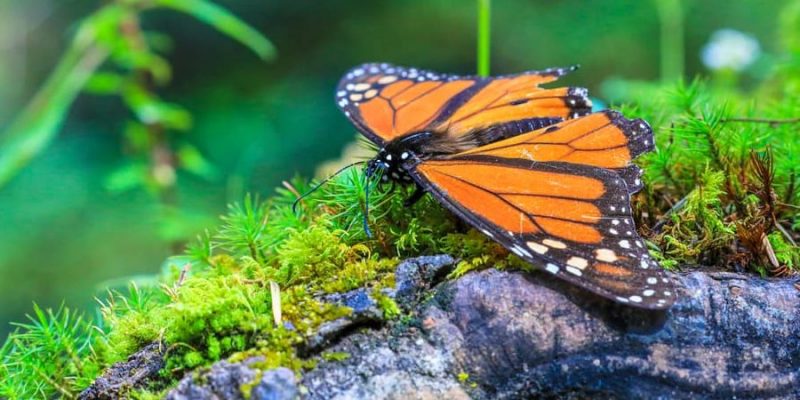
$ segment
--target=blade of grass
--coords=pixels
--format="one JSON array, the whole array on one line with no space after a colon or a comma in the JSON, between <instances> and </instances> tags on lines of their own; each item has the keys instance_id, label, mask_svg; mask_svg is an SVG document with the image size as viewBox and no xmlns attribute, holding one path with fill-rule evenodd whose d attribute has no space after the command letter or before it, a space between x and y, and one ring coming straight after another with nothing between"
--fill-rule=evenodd
<instances>
[{"instance_id":1,"label":"blade of grass","mask_svg":"<svg viewBox=\"0 0 800 400\"><path fill-rule=\"evenodd\" d=\"M54 138L73 102L89 79L108 56L108 52L95 44L95 31L84 24L56 68L26 107L0 136L0 188L13 177Z\"/></svg>"},{"instance_id":2,"label":"blade of grass","mask_svg":"<svg viewBox=\"0 0 800 400\"><path fill-rule=\"evenodd\" d=\"M261 58L267 60L274 58L276 53L274 45L265 37L256 30L224 8L206 0L156 0L155 5L173 9L188 14L213 27L228 36L238 41L249 48Z\"/></svg>"},{"instance_id":3,"label":"blade of grass","mask_svg":"<svg viewBox=\"0 0 800 400\"><path fill-rule=\"evenodd\" d=\"M477 52L477 71L479 76L488 76L490 72L490 50L491 6L491 0L478 0L478 29Z\"/></svg>"},{"instance_id":4,"label":"blade of grass","mask_svg":"<svg viewBox=\"0 0 800 400\"><path fill-rule=\"evenodd\" d=\"M684 59L683 10L681 6L681 0L656 0L656 4L660 21L661 73L662 82L671 82L681 78L684 70Z\"/></svg>"}]
</instances>

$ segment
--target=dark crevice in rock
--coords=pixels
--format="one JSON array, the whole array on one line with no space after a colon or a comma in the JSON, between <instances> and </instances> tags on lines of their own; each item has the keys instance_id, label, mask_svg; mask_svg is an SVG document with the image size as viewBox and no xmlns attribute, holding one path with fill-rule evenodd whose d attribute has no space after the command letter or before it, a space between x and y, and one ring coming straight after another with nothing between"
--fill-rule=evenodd
<instances>
[{"instance_id":1,"label":"dark crevice in rock","mask_svg":"<svg viewBox=\"0 0 800 400\"><path fill-rule=\"evenodd\" d=\"M116 363L109 368L88 388L81 393L78 398L84 400L94 400L117 399L125 397L127 393L134 389L145 387L150 382L158 377L159 372L163 367L166 348L163 343L155 342L144 347L123 362Z\"/></svg>"}]
</instances>

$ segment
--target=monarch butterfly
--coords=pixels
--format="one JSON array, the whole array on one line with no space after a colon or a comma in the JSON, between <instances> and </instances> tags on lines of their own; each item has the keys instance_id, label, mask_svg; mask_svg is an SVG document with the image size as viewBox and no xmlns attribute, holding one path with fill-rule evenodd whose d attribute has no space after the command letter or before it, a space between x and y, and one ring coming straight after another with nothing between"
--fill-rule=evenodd
<instances>
[{"instance_id":1,"label":"monarch butterfly","mask_svg":"<svg viewBox=\"0 0 800 400\"><path fill-rule=\"evenodd\" d=\"M666 309L674 302L671 284L636 232L631 213L630 196L642 188L641 171L631 159L654 149L653 132L644 120L628 120L616 111L592 112L586 89L573 87L541 88L541 84L550 83L576 68L557 68L496 77L475 77L451 75L385 64L363 64L345 73L336 90L336 103L358 130L381 149L367 164L366 176L382 171L382 180L418 186L409 200L412 204L427 192L459 217L518 256L552 274L612 300L647 309Z\"/></svg>"}]
</instances>

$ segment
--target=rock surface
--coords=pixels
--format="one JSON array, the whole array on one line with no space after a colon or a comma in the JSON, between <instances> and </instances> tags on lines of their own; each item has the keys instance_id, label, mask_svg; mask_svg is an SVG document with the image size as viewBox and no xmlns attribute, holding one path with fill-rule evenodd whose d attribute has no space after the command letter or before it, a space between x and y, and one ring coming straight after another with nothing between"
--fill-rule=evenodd
<instances>
[{"instance_id":1,"label":"rock surface","mask_svg":"<svg viewBox=\"0 0 800 400\"><path fill-rule=\"evenodd\" d=\"M340 361L322 361L296 383L290 370L256 371L246 363L220 362L204 372L190 374L168 395L168 399L240 399L242 384L250 382L252 399L290 399L299 396L310 399L467 399L564 398L635 399L791 399L800 398L800 292L792 279L764 279L754 276L729 273L686 272L672 275L679 300L666 312L638 310L608 301L547 275L489 270L471 273L455 281L440 282L455 261L447 256L408 259L398 267L395 290L384 294L393 296L408 315L386 324L368 290L357 290L327 299L354 307L352 316L329 323L311 339L316 344L303 350L310 358L323 351L348 353L350 358Z\"/></svg>"},{"instance_id":2,"label":"rock surface","mask_svg":"<svg viewBox=\"0 0 800 400\"><path fill-rule=\"evenodd\" d=\"M701 398L800 398L800 293L790 280L770 280L738 274L691 272L674 276L680 300L667 312L644 311L618 305L546 276L487 270L438 286L432 300L417 307L420 328L398 332L398 327L351 335L330 350L350 352L351 358L342 362L325 364L303 376L309 399L354 398L538 398L686 399Z\"/></svg>"},{"instance_id":3,"label":"rock surface","mask_svg":"<svg viewBox=\"0 0 800 400\"><path fill-rule=\"evenodd\" d=\"M117 399L124 397L131 390L145 386L149 380L156 378L164 363L163 359L166 348L162 343L151 343L132 355L124 362L117 363L112 366L88 388L79 395L79 399L86 400L94 400Z\"/></svg>"},{"instance_id":4,"label":"rock surface","mask_svg":"<svg viewBox=\"0 0 800 400\"><path fill-rule=\"evenodd\" d=\"M199 374L189 374L181 380L177 387L168 393L166 400L242 400L246 398L253 400L292 400L298 397L298 390L294 374L290 369L280 368L263 371L254 368L250 365L263 360L257 358L253 358L239 363L233 363L222 361L214 364L210 369ZM243 387L249 387L249 397L243 393Z\"/></svg>"}]
</instances>

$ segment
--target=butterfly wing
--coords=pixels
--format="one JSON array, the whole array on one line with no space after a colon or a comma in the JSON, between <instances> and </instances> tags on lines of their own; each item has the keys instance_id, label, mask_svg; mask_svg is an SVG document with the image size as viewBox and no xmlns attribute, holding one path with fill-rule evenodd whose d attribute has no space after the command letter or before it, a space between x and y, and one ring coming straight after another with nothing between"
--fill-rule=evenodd
<instances>
[{"instance_id":1,"label":"butterfly wing","mask_svg":"<svg viewBox=\"0 0 800 400\"><path fill-rule=\"evenodd\" d=\"M560 162L598 167L613 170L623 178L630 193L637 193L642 187L641 170L631 162L636 157L655 148L652 128L641 119L628 120L618 112L609 110L589 115L518 135L514 137L460 153L459 156L488 156L512 159L526 159L538 162Z\"/></svg>"},{"instance_id":2,"label":"butterfly wing","mask_svg":"<svg viewBox=\"0 0 800 400\"><path fill-rule=\"evenodd\" d=\"M441 74L435 72L384 64L364 64L347 72L338 85L336 95L337 104L362 133L375 143L381 145L409 133L427 130L446 134L456 138L493 125L513 124L531 129L551 124L573 116L588 113L591 106L584 89L576 88L542 89L539 85L553 81L573 69L554 69L490 78Z\"/></svg>"},{"instance_id":3,"label":"butterfly wing","mask_svg":"<svg viewBox=\"0 0 800 400\"><path fill-rule=\"evenodd\" d=\"M523 158L506 158L488 155L461 155L445 160L429 160L421 162L411 170L412 177L444 205L463 219L520 257L552 274L613 300L648 309L664 309L672 305L674 296L671 284L658 264L650 257L643 241L636 232L630 209L630 195L623 179L613 171L591 166L561 162L538 162Z\"/></svg>"}]
</instances>

